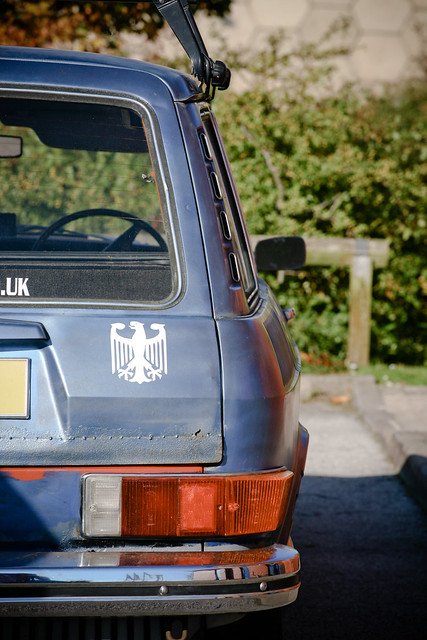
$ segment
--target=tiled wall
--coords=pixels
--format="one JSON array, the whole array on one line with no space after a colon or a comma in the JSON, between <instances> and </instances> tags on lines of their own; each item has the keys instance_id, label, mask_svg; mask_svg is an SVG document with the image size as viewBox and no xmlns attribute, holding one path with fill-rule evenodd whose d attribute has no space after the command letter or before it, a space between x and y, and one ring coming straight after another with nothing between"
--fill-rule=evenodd
<instances>
[{"instance_id":1,"label":"tiled wall","mask_svg":"<svg viewBox=\"0 0 427 640\"><path fill-rule=\"evenodd\" d=\"M280 26L284 28L290 43L307 41L312 42L321 36L336 19L344 17L350 22L347 35L334 40L349 47L352 52L338 63L341 78L360 82L371 86L379 83L399 81L422 74L422 58L427 59L427 0L234 0L231 16L223 21L222 32L229 42L235 32L241 47L256 46L264 34Z\"/></svg>"},{"instance_id":2,"label":"tiled wall","mask_svg":"<svg viewBox=\"0 0 427 640\"><path fill-rule=\"evenodd\" d=\"M223 20L198 14L197 20L211 56L215 58L221 58L218 35L222 36L228 44L243 49L260 47L268 34L279 28L284 28L286 36L284 45L290 47L305 41L312 42L318 39L334 21L341 17L348 19L349 27L346 35L336 36L332 42L348 46L352 52L338 60L337 81L348 80L359 82L366 86L378 87L384 83L403 81L408 78L422 76L424 59L424 74L427 57L427 0L233 0L231 13ZM166 33L154 44L149 46L159 49L167 56L179 52ZM129 43L130 53L139 57L147 56L147 46L136 40L132 39Z\"/></svg>"}]
</instances>

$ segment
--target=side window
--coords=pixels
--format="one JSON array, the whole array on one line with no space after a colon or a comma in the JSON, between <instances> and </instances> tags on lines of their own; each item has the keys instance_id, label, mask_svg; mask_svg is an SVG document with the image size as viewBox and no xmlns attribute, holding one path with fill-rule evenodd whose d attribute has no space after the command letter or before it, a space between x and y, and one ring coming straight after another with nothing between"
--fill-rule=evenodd
<instances>
[{"instance_id":1,"label":"side window","mask_svg":"<svg viewBox=\"0 0 427 640\"><path fill-rule=\"evenodd\" d=\"M241 284L249 304L251 306L257 297L257 279L255 273L252 253L249 247L247 230L242 215L235 185L233 181L232 174L213 120L211 113L207 112L203 117L204 130L200 135L201 146L206 160L210 166L210 179L213 192L216 201L222 204L218 213L221 228L224 239L232 243L233 250L228 254L229 268L233 281Z\"/></svg>"},{"instance_id":2,"label":"side window","mask_svg":"<svg viewBox=\"0 0 427 640\"><path fill-rule=\"evenodd\" d=\"M0 100L0 192L1 200L0 225L0 292L2 302L82 301L148 303L165 303L174 294L174 270L176 266L170 240L170 224L162 195L162 184L157 184L156 167L152 162L142 106L140 113L124 104L51 100L3 96Z\"/></svg>"}]
</instances>

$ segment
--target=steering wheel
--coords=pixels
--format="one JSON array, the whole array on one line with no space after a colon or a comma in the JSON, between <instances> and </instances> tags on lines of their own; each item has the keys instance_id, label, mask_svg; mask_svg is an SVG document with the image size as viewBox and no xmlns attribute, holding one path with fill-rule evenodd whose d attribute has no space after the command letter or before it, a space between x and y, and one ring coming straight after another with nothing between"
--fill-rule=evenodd
<instances>
[{"instance_id":1,"label":"steering wheel","mask_svg":"<svg viewBox=\"0 0 427 640\"><path fill-rule=\"evenodd\" d=\"M132 222L131 226L104 248L102 252L119 251L125 251L130 249L134 240L140 231L143 230L150 234L157 242L161 250L167 252L168 248L166 243L161 234L148 223L134 215L120 210L101 208L96 209L88 209L63 216L46 228L33 245L32 250L36 251L40 250L45 244L48 238L58 229L75 220L83 218L101 215L120 218Z\"/></svg>"}]
</instances>

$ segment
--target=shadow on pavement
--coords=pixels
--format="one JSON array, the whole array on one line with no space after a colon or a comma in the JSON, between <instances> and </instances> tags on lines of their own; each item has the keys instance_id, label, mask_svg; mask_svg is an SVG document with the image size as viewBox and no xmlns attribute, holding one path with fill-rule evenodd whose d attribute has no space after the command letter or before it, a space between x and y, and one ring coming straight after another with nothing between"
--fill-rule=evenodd
<instances>
[{"instance_id":1,"label":"shadow on pavement","mask_svg":"<svg viewBox=\"0 0 427 640\"><path fill-rule=\"evenodd\" d=\"M426 547L427 517L406 493L395 476L384 476L352 478L305 476L296 511L293 541L302 556L302 584L297 601L281 610L246 616L242 621L219 630L221 640L237 639L252 640L304 639L321 640L352 640L357 637L366 640L402 640L409 637L413 640L424 639L427 621L427 598Z\"/></svg>"}]
</instances>

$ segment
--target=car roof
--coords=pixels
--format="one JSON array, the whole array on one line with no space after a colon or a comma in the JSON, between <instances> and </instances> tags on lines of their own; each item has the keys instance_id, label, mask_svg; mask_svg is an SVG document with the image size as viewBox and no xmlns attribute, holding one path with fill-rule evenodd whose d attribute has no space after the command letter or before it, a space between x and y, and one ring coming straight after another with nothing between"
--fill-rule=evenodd
<instances>
[{"instance_id":1,"label":"car roof","mask_svg":"<svg viewBox=\"0 0 427 640\"><path fill-rule=\"evenodd\" d=\"M37 82L37 76L31 68L31 63L37 64L46 63L52 66L49 75L52 83L56 84L55 79L56 76L58 84L64 79L66 66L67 86L73 85L81 88L81 79L83 71L98 69L105 72L99 75L105 78L103 87L108 90L108 74L104 71L111 72L111 77L115 76L118 70L145 74L147 83L160 81L166 85L176 101L183 101L194 100L203 95L195 78L189 75L170 68L146 62L111 55L44 48L18 47L0 46L0 71L4 70L4 63L12 62L15 71L21 66L20 81L28 75L28 83Z\"/></svg>"}]
</instances>

